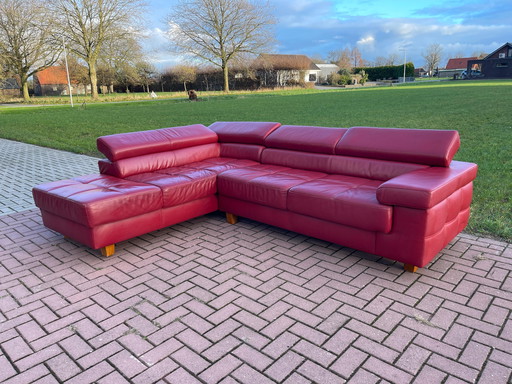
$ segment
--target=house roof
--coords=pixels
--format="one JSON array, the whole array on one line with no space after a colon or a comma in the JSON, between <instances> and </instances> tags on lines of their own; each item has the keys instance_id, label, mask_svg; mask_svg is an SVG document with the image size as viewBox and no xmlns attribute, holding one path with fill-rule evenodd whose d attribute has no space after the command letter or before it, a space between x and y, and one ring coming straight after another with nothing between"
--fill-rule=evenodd
<instances>
[{"instance_id":1,"label":"house roof","mask_svg":"<svg viewBox=\"0 0 512 384\"><path fill-rule=\"evenodd\" d=\"M308 57L304 55L276 54L261 54L255 61L255 67L265 67L269 66L277 70L291 69L300 70L320 70L320 68Z\"/></svg>"},{"instance_id":2,"label":"house roof","mask_svg":"<svg viewBox=\"0 0 512 384\"><path fill-rule=\"evenodd\" d=\"M67 76L65 68L58 66L52 66L54 67L49 67L39 72L35 75L41 85L67 85Z\"/></svg>"},{"instance_id":3,"label":"house roof","mask_svg":"<svg viewBox=\"0 0 512 384\"><path fill-rule=\"evenodd\" d=\"M509 46L507 47L512 48L512 43L506 42L508 43L506 43L485 57L484 60L489 58L491 57L499 51L503 49L504 47Z\"/></svg>"},{"instance_id":4,"label":"house roof","mask_svg":"<svg viewBox=\"0 0 512 384\"><path fill-rule=\"evenodd\" d=\"M340 69L338 68L340 67L335 64L325 63L322 63L318 64L314 64L321 69L328 68L336 69L336 68Z\"/></svg>"},{"instance_id":5,"label":"house roof","mask_svg":"<svg viewBox=\"0 0 512 384\"><path fill-rule=\"evenodd\" d=\"M475 60L478 58L476 57L470 57L466 58L453 58L449 59L447 64L446 67L447 70L462 69L466 69L468 64L469 59L470 60Z\"/></svg>"}]
</instances>

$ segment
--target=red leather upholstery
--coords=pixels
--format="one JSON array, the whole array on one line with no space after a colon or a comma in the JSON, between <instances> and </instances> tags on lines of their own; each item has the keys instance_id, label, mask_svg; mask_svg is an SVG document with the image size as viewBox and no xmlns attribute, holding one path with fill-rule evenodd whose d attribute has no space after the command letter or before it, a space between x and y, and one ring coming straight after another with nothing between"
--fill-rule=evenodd
<instances>
[{"instance_id":1,"label":"red leather upholstery","mask_svg":"<svg viewBox=\"0 0 512 384\"><path fill-rule=\"evenodd\" d=\"M203 169L211 171L217 174L224 171L228 170L233 169L243 168L251 166L258 165L258 163L254 161L249 160L228 158L218 157L220 158L212 158L208 159L198 162L193 162L186 165L186 167L196 169Z\"/></svg>"},{"instance_id":2,"label":"red leather upholstery","mask_svg":"<svg viewBox=\"0 0 512 384\"><path fill-rule=\"evenodd\" d=\"M282 228L300 233L320 239L360 250L364 252L375 253L375 244L376 232L368 231L308 216L252 202L240 200L224 195L219 195L219 209L223 211L228 212Z\"/></svg>"},{"instance_id":3,"label":"red leather upholstery","mask_svg":"<svg viewBox=\"0 0 512 384\"><path fill-rule=\"evenodd\" d=\"M468 222L470 213L469 207L472 196L472 181L435 206L426 210L422 210L404 207L394 207L393 220L393 230L390 234L377 233L375 253L388 258L420 267L424 267L459 233L465 228Z\"/></svg>"},{"instance_id":4,"label":"red leather upholstery","mask_svg":"<svg viewBox=\"0 0 512 384\"><path fill-rule=\"evenodd\" d=\"M210 129L217 133L220 143L231 143L252 144L263 145L266 137L281 125L280 123L270 122L217 122L209 126Z\"/></svg>"},{"instance_id":5,"label":"red leather upholstery","mask_svg":"<svg viewBox=\"0 0 512 384\"><path fill-rule=\"evenodd\" d=\"M62 216L57 215L50 211L46 211L42 209L41 211L44 225L56 231L93 249L97 249L142 235L164 227L162 220L162 210L159 210L128 218L91 227L85 226Z\"/></svg>"},{"instance_id":6,"label":"red leather upholstery","mask_svg":"<svg viewBox=\"0 0 512 384\"><path fill-rule=\"evenodd\" d=\"M425 266L468 222L472 191L472 180L476 177L477 165L451 161L459 145L459 137L456 131L431 131L358 127L347 129L300 126L282 126L278 123L240 122L214 123L210 129L199 125L108 136L98 139L98 147L109 158L99 162L101 174L44 184L34 188L34 198L41 211L45 225L93 248L98 248L220 209L235 214L420 267Z\"/></svg>"},{"instance_id":7,"label":"red leather upholstery","mask_svg":"<svg viewBox=\"0 0 512 384\"><path fill-rule=\"evenodd\" d=\"M301 170L275 166L256 166L245 168L232 170L221 173L218 178L218 186L219 194L235 197L235 198L286 210L287 208L287 198L289 189L302 183L322 177L327 175L321 173Z\"/></svg>"},{"instance_id":8,"label":"red leather upholstery","mask_svg":"<svg viewBox=\"0 0 512 384\"><path fill-rule=\"evenodd\" d=\"M359 127L352 127L341 139L336 148L336 154L342 155L422 164L438 166L448 166L460 145L459 135L457 131L444 131L413 129L402 129Z\"/></svg>"},{"instance_id":9,"label":"red leather upholstery","mask_svg":"<svg viewBox=\"0 0 512 384\"><path fill-rule=\"evenodd\" d=\"M221 143L221 149L220 156L229 158L246 159L258 162L260 162L262 153L265 147L261 145L242 144L234 143Z\"/></svg>"},{"instance_id":10,"label":"red leather upholstery","mask_svg":"<svg viewBox=\"0 0 512 384\"><path fill-rule=\"evenodd\" d=\"M399 176L384 183L380 186L377 192L377 197L380 202L384 204L395 205L420 209L425 209L430 208L444 200L453 193L472 181L476 176L477 170L477 166L474 164L453 161L449 167L433 167L412 172Z\"/></svg>"},{"instance_id":11,"label":"red leather upholstery","mask_svg":"<svg viewBox=\"0 0 512 384\"><path fill-rule=\"evenodd\" d=\"M120 179L104 175L90 175L75 178L42 184L33 189L33 194L36 205L41 209L52 213L88 227L94 227L105 223L117 221L136 216L161 209L163 204L161 191L157 187L132 181Z\"/></svg>"},{"instance_id":12,"label":"red leather upholstery","mask_svg":"<svg viewBox=\"0 0 512 384\"><path fill-rule=\"evenodd\" d=\"M367 179L338 175L330 175L295 186L289 190L288 199L288 210L337 223L372 231L378 231L387 233L391 230L393 207L379 203L376 198L376 191L381 182Z\"/></svg>"},{"instance_id":13,"label":"red leather upholstery","mask_svg":"<svg viewBox=\"0 0 512 384\"><path fill-rule=\"evenodd\" d=\"M263 151L261 158L262 163L328 173L346 175L378 180L387 180L400 175L417 170L430 168L427 166L418 164L394 162L390 161L341 156L277 149L270 148Z\"/></svg>"},{"instance_id":14,"label":"red leather upholstery","mask_svg":"<svg viewBox=\"0 0 512 384\"><path fill-rule=\"evenodd\" d=\"M333 156L330 163L329 170L330 173L349 175L352 176L385 181L409 172L429 168L428 166L424 165L402 162L391 161L341 156Z\"/></svg>"},{"instance_id":15,"label":"red leather upholstery","mask_svg":"<svg viewBox=\"0 0 512 384\"><path fill-rule=\"evenodd\" d=\"M163 169L184 165L193 162L201 161L210 158L214 158L219 156L220 152L219 144L206 144L193 147L178 149L178 150L147 154L135 157L127 158L112 162L105 160L99 160L100 173L122 178L125 178L137 174L157 171Z\"/></svg>"},{"instance_id":16,"label":"red leather upholstery","mask_svg":"<svg viewBox=\"0 0 512 384\"><path fill-rule=\"evenodd\" d=\"M163 207L169 207L178 205L207 196L215 194L217 190L217 173L207 170L190 168L183 166L181 167L175 167L157 171L157 172L139 174L126 178L129 180L153 185L160 188L163 196Z\"/></svg>"},{"instance_id":17,"label":"red leather upholstery","mask_svg":"<svg viewBox=\"0 0 512 384\"><path fill-rule=\"evenodd\" d=\"M125 133L103 136L97 139L97 148L101 152L111 161L117 161L123 159L147 154L163 152L217 142L217 135L203 125L197 124L193 125L136 132Z\"/></svg>"},{"instance_id":18,"label":"red leather upholstery","mask_svg":"<svg viewBox=\"0 0 512 384\"><path fill-rule=\"evenodd\" d=\"M336 145L341 138L347 131L347 129L339 128L283 125L271 133L265 140L265 146L269 148L275 148L317 153L334 154Z\"/></svg>"}]
</instances>

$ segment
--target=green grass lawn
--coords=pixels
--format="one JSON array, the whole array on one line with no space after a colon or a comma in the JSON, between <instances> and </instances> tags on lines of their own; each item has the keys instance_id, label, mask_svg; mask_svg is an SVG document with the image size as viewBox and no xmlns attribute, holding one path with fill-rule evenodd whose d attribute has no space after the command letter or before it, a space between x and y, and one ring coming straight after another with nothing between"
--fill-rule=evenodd
<instances>
[{"instance_id":1,"label":"green grass lawn","mask_svg":"<svg viewBox=\"0 0 512 384\"><path fill-rule=\"evenodd\" d=\"M348 127L357 125L431 129L455 129L460 132L462 144L456 156L457 160L476 162L479 166L479 173L476 181L472 215L468 232L512 241L512 120L510 110L512 103L512 81L487 81L454 81L380 88L366 88L327 91L305 90L213 96L203 96L205 101L194 103L178 98L114 104L88 104L84 107L55 106L18 108L0 107L0 137L50 147L96 156L100 156L95 147L95 141L98 136L121 132L142 130L198 123L208 125L216 121L275 121L287 124L315 125L334 127Z\"/></svg>"}]
</instances>

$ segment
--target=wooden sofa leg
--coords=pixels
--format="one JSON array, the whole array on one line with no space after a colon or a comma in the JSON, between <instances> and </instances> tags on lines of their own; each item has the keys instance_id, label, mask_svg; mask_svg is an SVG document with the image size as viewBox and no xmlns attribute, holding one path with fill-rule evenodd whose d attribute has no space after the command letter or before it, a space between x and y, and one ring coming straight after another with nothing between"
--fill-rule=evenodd
<instances>
[{"instance_id":1,"label":"wooden sofa leg","mask_svg":"<svg viewBox=\"0 0 512 384\"><path fill-rule=\"evenodd\" d=\"M410 264L404 264L404 270L405 270L412 273L416 272L418 268L417 266Z\"/></svg>"},{"instance_id":2,"label":"wooden sofa leg","mask_svg":"<svg viewBox=\"0 0 512 384\"><path fill-rule=\"evenodd\" d=\"M115 244L113 244L101 248L101 253L104 257L108 257L113 255L115 252Z\"/></svg>"},{"instance_id":3,"label":"wooden sofa leg","mask_svg":"<svg viewBox=\"0 0 512 384\"><path fill-rule=\"evenodd\" d=\"M238 221L238 216L230 213L226 213L226 218L228 223L231 224L236 224Z\"/></svg>"}]
</instances>

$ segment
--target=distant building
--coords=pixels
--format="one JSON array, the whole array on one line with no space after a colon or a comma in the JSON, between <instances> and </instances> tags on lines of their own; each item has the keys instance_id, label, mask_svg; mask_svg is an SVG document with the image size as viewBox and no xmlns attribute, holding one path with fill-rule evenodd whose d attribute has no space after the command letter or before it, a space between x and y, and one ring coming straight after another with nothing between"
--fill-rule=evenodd
<instances>
[{"instance_id":1,"label":"distant building","mask_svg":"<svg viewBox=\"0 0 512 384\"><path fill-rule=\"evenodd\" d=\"M453 58L449 59L445 69L448 70L458 70L462 71L467 69L468 61L471 60L475 60L479 58L475 57L469 57L467 58ZM477 69L476 66L475 67L470 69Z\"/></svg>"},{"instance_id":2,"label":"distant building","mask_svg":"<svg viewBox=\"0 0 512 384\"><path fill-rule=\"evenodd\" d=\"M468 74L475 65L479 67L482 74L485 78L512 78L512 44L508 42L484 58L479 60L469 60L467 66Z\"/></svg>"},{"instance_id":3,"label":"distant building","mask_svg":"<svg viewBox=\"0 0 512 384\"><path fill-rule=\"evenodd\" d=\"M37 96L52 96L69 95L66 69L61 66L53 66L45 69L34 74L34 94ZM85 94L85 86L73 81L71 83L71 90L73 94ZM88 85L86 89L90 90L90 85Z\"/></svg>"},{"instance_id":4,"label":"distant building","mask_svg":"<svg viewBox=\"0 0 512 384\"><path fill-rule=\"evenodd\" d=\"M428 76L428 72L422 67L419 67L414 69L414 76L417 77L424 77Z\"/></svg>"},{"instance_id":5,"label":"distant building","mask_svg":"<svg viewBox=\"0 0 512 384\"><path fill-rule=\"evenodd\" d=\"M253 62L253 67L258 74L262 86L291 86L298 85L302 83L309 83L313 84L317 82L320 74L321 70L310 58L304 55L267 54L262 54Z\"/></svg>"},{"instance_id":6,"label":"distant building","mask_svg":"<svg viewBox=\"0 0 512 384\"><path fill-rule=\"evenodd\" d=\"M438 77L458 77L462 72L466 70L468 65L468 61L477 59L477 57L469 57L465 58L453 58L449 59L445 69L440 69L438 73ZM473 69L477 69L477 66L473 66L472 70Z\"/></svg>"},{"instance_id":7,"label":"distant building","mask_svg":"<svg viewBox=\"0 0 512 384\"><path fill-rule=\"evenodd\" d=\"M327 82L327 80L328 76L338 72L341 69L335 64L319 64L317 63L316 65L321 71L318 78L317 83L321 84Z\"/></svg>"},{"instance_id":8,"label":"distant building","mask_svg":"<svg viewBox=\"0 0 512 384\"><path fill-rule=\"evenodd\" d=\"M53 66L36 73L34 76L34 94L37 96L57 96L69 94L68 93L67 77L65 68L58 66Z\"/></svg>"},{"instance_id":9,"label":"distant building","mask_svg":"<svg viewBox=\"0 0 512 384\"><path fill-rule=\"evenodd\" d=\"M4 80L0 80L0 95L5 96L20 96L20 86L18 83L17 79L13 78L8 78Z\"/></svg>"}]
</instances>

